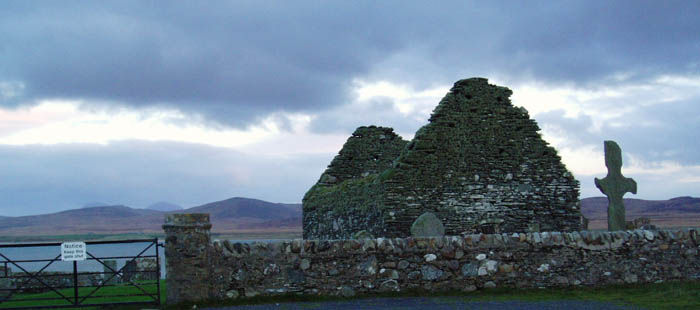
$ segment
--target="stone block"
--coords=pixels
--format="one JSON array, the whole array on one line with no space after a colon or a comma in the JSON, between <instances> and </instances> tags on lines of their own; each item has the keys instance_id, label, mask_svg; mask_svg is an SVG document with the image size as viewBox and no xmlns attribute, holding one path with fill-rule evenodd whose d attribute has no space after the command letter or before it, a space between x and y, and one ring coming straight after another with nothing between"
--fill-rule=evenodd
<instances>
[{"instance_id":1,"label":"stone block","mask_svg":"<svg viewBox=\"0 0 700 310\"><path fill-rule=\"evenodd\" d=\"M426 212L417 218L413 223L411 227L411 235L414 237L441 237L445 234L445 229L442 222L434 214L430 212Z\"/></svg>"}]
</instances>

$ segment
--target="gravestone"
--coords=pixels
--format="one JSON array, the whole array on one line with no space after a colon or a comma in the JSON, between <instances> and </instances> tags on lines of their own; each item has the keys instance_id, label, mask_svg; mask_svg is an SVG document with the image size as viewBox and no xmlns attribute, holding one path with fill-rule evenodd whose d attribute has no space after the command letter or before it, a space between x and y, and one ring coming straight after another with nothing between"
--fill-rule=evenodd
<instances>
[{"instance_id":1,"label":"gravestone","mask_svg":"<svg viewBox=\"0 0 700 310\"><path fill-rule=\"evenodd\" d=\"M589 223L589 219L582 215L581 218L581 230L588 230Z\"/></svg>"},{"instance_id":2,"label":"gravestone","mask_svg":"<svg viewBox=\"0 0 700 310\"><path fill-rule=\"evenodd\" d=\"M136 259L136 263L137 269L139 273L138 280L142 280L151 281L156 280L158 277L157 273L158 269L157 263L155 258L139 258L141 259Z\"/></svg>"},{"instance_id":3,"label":"gravestone","mask_svg":"<svg viewBox=\"0 0 700 310\"><path fill-rule=\"evenodd\" d=\"M604 142L605 164L608 170L607 176L602 179L595 178L595 184L598 189L608 197L608 231L626 230L626 223L623 197L625 193L630 192L636 195L637 189L637 184L633 179L624 177L621 172L622 162L621 150L617 143L609 140Z\"/></svg>"},{"instance_id":4,"label":"gravestone","mask_svg":"<svg viewBox=\"0 0 700 310\"><path fill-rule=\"evenodd\" d=\"M125 282L136 281L137 279L138 272L138 268L135 262L136 261L130 260L132 261L127 261L123 269L123 281Z\"/></svg>"},{"instance_id":5,"label":"gravestone","mask_svg":"<svg viewBox=\"0 0 700 310\"><path fill-rule=\"evenodd\" d=\"M12 289L12 284L9 277L12 276L12 272L10 267L0 266L0 297L5 296L6 296L10 293L9 289Z\"/></svg>"},{"instance_id":6,"label":"gravestone","mask_svg":"<svg viewBox=\"0 0 700 310\"><path fill-rule=\"evenodd\" d=\"M114 275L116 276L112 277L118 269L117 268L117 261L115 260L104 260L103 263L104 264L103 269L104 271L103 278L106 282L106 285L115 285L119 283L119 275Z\"/></svg>"},{"instance_id":7,"label":"gravestone","mask_svg":"<svg viewBox=\"0 0 700 310\"><path fill-rule=\"evenodd\" d=\"M414 237L426 237L443 236L445 232L443 224L433 213L429 212L425 212L415 220L411 227L411 235Z\"/></svg>"}]
</instances>

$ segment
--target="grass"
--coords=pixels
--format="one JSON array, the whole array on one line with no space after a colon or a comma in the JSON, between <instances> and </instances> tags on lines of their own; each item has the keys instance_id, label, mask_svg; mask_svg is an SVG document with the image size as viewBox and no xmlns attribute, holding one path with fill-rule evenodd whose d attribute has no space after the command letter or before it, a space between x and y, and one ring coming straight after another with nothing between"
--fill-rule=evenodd
<instances>
[{"instance_id":1,"label":"grass","mask_svg":"<svg viewBox=\"0 0 700 310\"><path fill-rule=\"evenodd\" d=\"M670 282L655 284L616 285L599 288L572 288L550 289L520 290L516 291L503 289L484 292L470 298L470 300L487 301L505 301L509 300L534 301L574 300L587 301L595 301L643 307L651 310L682 309L700 309L700 281L690 281L688 282Z\"/></svg>"},{"instance_id":2,"label":"grass","mask_svg":"<svg viewBox=\"0 0 700 310\"><path fill-rule=\"evenodd\" d=\"M106 286L101 288L92 295L94 298L89 298L82 302L84 304L101 304L119 302L152 302L153 298L146 296L123 296L125 295L144 294L140 289L130 285L120 285L116 286ZM53 291L38 293L24 293L13 296L12 300L0 304L0 309L12 307L36 307L53 305L68 306L72 304ZM141 309L144 305L136 306L121 305L110 308L105 306L73 308L63 308L66 309ZM154 281L137 283L148 293L155 294L156 290L156 284ZM75 297L73 288L59 289L58 292L71 299ZM87 295L94 290L94 287L85 287L79 289L78 295L79 299ZM165 304L165 280L160 280L161 290L160 294L162 303ZM18 299L26 299L26 301L13 301ZM43 300L41 299L53 298L53 300Z\"/></svg>"},{"instance_id":3,"label":"grass","mask_svg":"<svg viewBox=\"0 0 700 310\"><path fill-rule=\"evenodd\" d=\"M434 293L415 291L405 291L397 293L382 293L355 297L352 299L373 298L414 297L432 298L441 301L448 302L458 300L478 302L479 301L516 301L539 302L565 300L588 301L595 301L625 306L634 306L651 310L692 309L700 309L700 280L690 282L672 282L655 284L616 285L599 288L588 288L582 287L574 288L527 289L517 290L506 288L483 290L468 293L457 291ZM227 301L208 301L196 303L198 308L207 307L216 307L299 302L308 302L310 306L320 306L321 302L350 300L346 298L327 296L304 296L290 295L259 297ZM193 303L165 306L163 309L191 309Z\"/></svg>"},{"instance_id":4,"label":"grass","mask_svg":"<svg viewBox=\"0 0 700 310\"><path fill-rule=\"evenodd\" d=\"M447 302L456 300L471 301L517 301L538 302L563 300L596 301L629 306L635 306L651 310L690 309L700 309L700 281L672 282L656 284L618 285L597 288L560 288L516 290L505 288L483 290L467 293L456 291L436 293L432 293L417 291L406 291L398 293L382 293L355 297L354 299L389 297L425 297ZM226 301L208 301L196 303L198 307L218 307L244 305L297 302L308 302L314 304L329 301L349 300L346 298L327 296L290 295L259 297ZM131 294L140 293L137 289L127 286L102 287L98 292L98 296ZM21 303L6 303L0 304L0 309L7 307L48 305L48 301L28 301ZM124 297L106 297L97 299L89 299L93 303L121 302L125 301ZM22 294L20 298L35 298L58 297L54 292L34 294ZM145 306L106 306L78 309L141 309ZM161 309L192 309L192 303L162 306ZM165 305L165 281L161 279L161 301ZM149 301L148 297L132 297L129 301ZM91 288L82 288L78 296L83 296L91 291ZM67 296L73 296L72 289L63 289L62 293ZM155 285L149 285L148 292L155 292ZM155 308L154 305L146 308Z\"/></svg>"}]
</instances>

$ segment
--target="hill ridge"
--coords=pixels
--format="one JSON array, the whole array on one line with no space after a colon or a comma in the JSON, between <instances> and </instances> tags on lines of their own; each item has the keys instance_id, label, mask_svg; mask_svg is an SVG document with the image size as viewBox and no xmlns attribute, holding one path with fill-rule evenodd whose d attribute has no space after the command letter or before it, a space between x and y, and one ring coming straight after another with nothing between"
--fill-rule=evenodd
<instances>
[{"instance_id":1,"label":"hill ridge","mask_svg":"<svg viewBox=\"0 0 700 310\"><path fill-rule=\"evenodd\" d=\"M0 235L9 236L79 234L94 233L98 234L123 233L162 233L163 215L170 213L183 213L216 209L211 205L230 201L264 203L269 208L278 208L285 216L241 217L222 217L218 211L212 214L213 232L282 231L301 230L301 204L275 203L262 200L242 197L234 197L182 210L167 212L135 208L123 205L118 205L71 209L47 214L15 217L0 216ZM665 200L647 200L635 198L624 198L629 220L644 216L652 219L652 223L660 227L677 226L700 226L700 198L688 196L681 196ZM590 221L589 229L602 229L606 228L607 206L607 197L591 197L581 199L581 211ZM220 208L236 208L223 203ZM79 224L71 220L81 221Z\"/></svg>"},{"instance_id":2,"label":"hill ridge","mask_svg":"<svg viewBox=\"0 0 700 310\"><path fill-rule=\"evenodd\" d=\"M290 226L287 219L301 217L301 205L274 203L262 200L242 197L235 197L185 209L173 211L164 211L136 208L123 205L99 206L66 210L45 214L14 217L0 217L0 235L13 236L40 235L83 234L89 233L106 234L131 233L162 233L163 215L171 213L188 213L203 212L210 213L214 232L225 232L267 230L275 230L274 223L281 223L284 230L288 231ZM299 231L301 225L299 220Z\"/></svg>"}]
</instances>

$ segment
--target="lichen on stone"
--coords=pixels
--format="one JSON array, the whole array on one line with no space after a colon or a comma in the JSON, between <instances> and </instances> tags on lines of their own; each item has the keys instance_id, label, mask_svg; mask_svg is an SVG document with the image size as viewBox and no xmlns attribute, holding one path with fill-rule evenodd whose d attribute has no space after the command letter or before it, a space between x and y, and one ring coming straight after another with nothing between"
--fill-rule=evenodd
<instances>
[{"instance_id":1,"label":"lichen on stone","mask_svg":"<svg viewBox=\"0 0 700 310\"><path fill-rule=\"evenodd\" d=\"M380 237L404 237L410 235L411 224L423 213L432 212L443 224L447 235L481 232L524 232L536 225L543 231L571 231L580 228L579 184L562 163L556 151L542 139L538 126L523 108L513 107L509 98L512 93L508 88L492 85L482 78L459 80L433 111L428 123L417 131L412 141L404 141L389 128L371 126L358 128L348 140L315 185L306 194L303 201L304 239L345 239L361 229Z\"/></svg>"}]
</instances>

